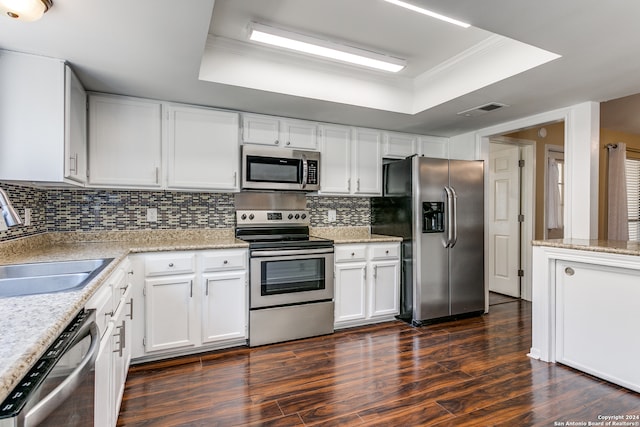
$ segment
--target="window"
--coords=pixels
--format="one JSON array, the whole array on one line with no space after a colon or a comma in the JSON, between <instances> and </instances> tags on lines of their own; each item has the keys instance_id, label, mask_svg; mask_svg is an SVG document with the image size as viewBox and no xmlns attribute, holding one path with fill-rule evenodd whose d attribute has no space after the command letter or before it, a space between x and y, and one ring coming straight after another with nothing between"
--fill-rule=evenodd
<instances>
[{"instance_id":1,"label":"window","mask_svg":"<svg viewBox=\"0 0 640 427\"><path fill-rule=\"evenodd\" d=\"M640 159L633 159L627 158L625 161L625 165L627 192L628 214L628 220L629 240L640 240L639 228L640 214Z\"/></svg>"}]
</instances>

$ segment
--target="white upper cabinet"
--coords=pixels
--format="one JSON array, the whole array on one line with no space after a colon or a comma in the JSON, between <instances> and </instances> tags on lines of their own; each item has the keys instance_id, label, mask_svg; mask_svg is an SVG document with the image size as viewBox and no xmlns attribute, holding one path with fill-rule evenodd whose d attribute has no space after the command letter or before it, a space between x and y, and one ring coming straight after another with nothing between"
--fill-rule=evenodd
<instances>
[{"instance_id":1,"label":"white upper cabinet","mask_svg":"<svg viewBox=\"0 0 640 427\"><path fill-rule=\"evenodd\" d=\"M346 195L350 194L351 168L351 130L349 127L328 125L319 126L321 156L321 169L320 173L321 185L320 193L325 194L341 194Z\"/></svg>"},{"instance_id":2,"label":"white upper cabinet","mask_svg":"<svg viewBox=\"0 0 640 427\"><path fill-rule=\"evenodd\" d=\"M91 95L89 107L89 184L99 186L154 187L159 188L161 184L162 124L161 102L123 97L115 97L103 95Z\"/></svg>"},{"instance_id":3,"label":"white upper cabinet","mask_svg":"<svg viewBox=\"0 0 640 427\"><path fill-rule=\"evenodd\" d=\"M418 153L417 142L419 138L415 135L398 133L388 132L384 132L383 157L397 159L403 159L407 157Z\"/></svg>"},{"instance_id":4,"label":"white upper cabinet","mask_svg":"<svg viewBox=\"0 0 640 427\"><path fill-rule=\"evenodd\" d=\"M330 195L359 195L368 196L381 194L381 172L382 167L381 144L381 134L378 130L329 125L320 125L319 129L321 145L321 187L319 193Z\"/></svg>"},{"instance_id":5,"label":"white upper cabinet","mask_svg":"<svg viewBox=\"0 0 640 427\"><path fill-rule=\"evenodd\" d=\"M168 113L168 180L167 187L178 189L211 189L233 191L239 191L239 148L238 144L239 124L239 115L235 113L195 107L171 105L167 107Z\"/></svg>"},{"instance_id":6,"label":"white upper cabinet","mask_svg":"<svg viewBox=\"0 0 640 427\"><path fill-rule=\"evenodd\" d=\"M352 193L358 195L381 195L382 179L381 133L377 130L358 128L354 128L352 138Z\"/></svg>"},{"instance_id":7,"label":"white upper cabinet","mask_svg":"<svg viewBox=\"0 0 640 427\"><path fill-rule=\"evenodd\" d=\"M431 136L419 136L419 154L426 157L449 159L449 143L448 138Z\"/></svg>"},{"instance_id":8,"label":"white upper cabinet","mask_svg":"<svg viewBox=\"0 0 640 427\"><path fill-rule=\"evenodd\" d=\"M308 150L318 150L318 143L316 134L317 124L312 122L252 114L242 114L243 127L242 142L245 143L267 145L276 147L301 149Z\"/></svg>"},{"instance_id":9,"label":"white upper cabinet","mask_svg":"<svg viewBox=\"0 0 640 427\"><path fill-rule=\"evenodd\" d=\"M46 183L65 183L80 185L86 180L86 96L83 88L71 69L63 60L0 50L0 180L31 181Z\"/></svg>"}]
</instances>

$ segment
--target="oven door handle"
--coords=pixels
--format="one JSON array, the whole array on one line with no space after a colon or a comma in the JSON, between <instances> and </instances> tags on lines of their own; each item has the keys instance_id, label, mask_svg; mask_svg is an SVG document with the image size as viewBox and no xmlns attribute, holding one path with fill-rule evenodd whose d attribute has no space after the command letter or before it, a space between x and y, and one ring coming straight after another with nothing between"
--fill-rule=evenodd
<instances>
[{"instance_id":1,"label":"oven door handle","mask_svg":"<svg viewBox=\"0 0 640 427\"><path fill-rule=\"evenodd\" d=\"M254 257L262 256L263 257L268 257L296 255L321 254L326 254L334 252L333 248L324 248L322 249L314 249L302 250L298 249L292 250L283 250L261 251L257 250L251 252L251 256Z\"/></svg>"},{"instance_id":2,"label":"oven door handle","mask_svg":"<svg viewBox=\"0 0 640 427\"><path fill-rule=\"evenodd\" d=\"M28 427L35 426L42 422L52 411L58 407L78 388L82 381L84 376L91 371L95 364L99 347L100 339L97 324L92 321L88 326L88 333L80 334L75 343L90 335L91 341L89 349L80 363L72 373L61 383L57 387L41 400L31 409L27 413L24 418L23 426Z\"/></svg>"}]
</instances>

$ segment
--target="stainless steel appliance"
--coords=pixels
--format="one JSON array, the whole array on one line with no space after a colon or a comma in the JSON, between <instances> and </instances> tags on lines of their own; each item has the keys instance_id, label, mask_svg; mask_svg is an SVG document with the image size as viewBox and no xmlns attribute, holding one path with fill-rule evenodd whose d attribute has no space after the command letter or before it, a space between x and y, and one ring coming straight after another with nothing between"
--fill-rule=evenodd
<instances>
[{"instance_id":1,"label":"stainless steel appliance","mask_svg":"<svg viewBox=\"0 0 640 427\"><path fill-rule=\"evenodd\" d=\"M250 282L249 345L254 346L332 333L334 318L334 283L333 272L334 256L333 241L309 236L309 213L304 209L306 201L304 195L241 193L236 196L236 207L241 206L246 208L236 211L237 222L236 237L249 242ZM258 206L263 209L246 209L247 200ZM272 202L276 199L283 203L278 209ZM269 202L261 204L267 198Z\"/></svg>"},{"instance_id":2,"label":"stainless steel appliance","mask_svg":"<svg viewBox=\"0 0 640 427\"><path fill-rule=\"evenodd\" d=\"M54 426L94 426L94 387L95 381L94 366L99 347L100 339L96 323L94 310L82 311L77 315L19 383L0 406L0 427Z\"/></svg>"},{"instance_id":3,"label":"stainless steel appliance","mask_svg":"<svg viewBox=\"0 0 640 427\"><path fill-rule=\"evenodd\" d=\"M416 325L461 315L483 313L485 306L484 271L484 161L469 161L438 159L415 156L383 165L383 197L372 199L372 233L403 236L402 251L401 308L400 317Z\"/></svg>"},{"instance_id":4,"label":"stainless steel appliance","mask_svg":"<svg viewBox=\"0 0 640 427\"><path fill-rule=\"evenodd\" d=\"M321 188L319 184L320 162L320 153L318 152L259 146L242 145L242 189L269 190L317 191Z\"/></svg>"}]
</instances>

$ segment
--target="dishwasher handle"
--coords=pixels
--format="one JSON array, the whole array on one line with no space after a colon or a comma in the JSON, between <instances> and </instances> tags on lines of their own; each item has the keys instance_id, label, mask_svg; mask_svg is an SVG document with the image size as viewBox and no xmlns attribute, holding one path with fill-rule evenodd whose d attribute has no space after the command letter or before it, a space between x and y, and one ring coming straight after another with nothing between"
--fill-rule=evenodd
<instances>
[{"instance_id":1,"label":"dishwasher handle","mask_svg":"<svg viewBox=\"0 0 640 427\"><path fill-rule=\"evenodd\" d=\"M69 376L53 390L33 407L27 413L24 417L23 427L31 427L36 426L42 422L50 413L62 404L80 385L85 375L91 371L94 367L98 352L100 342L99 331L96 323L92 321L82 328L87 330L80 334L73 344L80 341L90 334L91 340L90 346L81 362Z\"/></svg>"}]
</instances>

